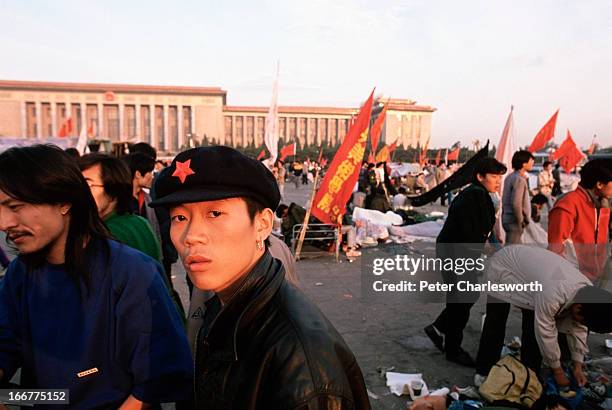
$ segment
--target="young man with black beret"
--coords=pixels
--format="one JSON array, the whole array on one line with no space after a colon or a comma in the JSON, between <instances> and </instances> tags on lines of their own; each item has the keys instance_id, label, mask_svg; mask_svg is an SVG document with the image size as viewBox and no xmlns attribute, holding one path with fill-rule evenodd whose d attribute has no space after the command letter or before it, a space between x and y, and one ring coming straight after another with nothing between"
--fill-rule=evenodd
<instances>
[{"instance_id":1,"label":"young man with black beret","mask_svg":"<svg viewBox=\"0 0 612 410\"><path fill-rule=\"evenodd\" d=\"M155 184L157 199L150 205L168 207L171 217L171 237L189 276L198 289L215 292L215 296L208 300L196 343L195 394L196 408L216 409L271 408L300 409L330 408L339 409L370 409L368 397L361 371L352 353L338 332L315 305L298 289L286 280L282 264L269 254L267 241L273 225L273 211L279 203L280 195L274 176L263 164L247 157L232 148L219 146L194 148L181 153L173 160L169 171L160 175Z\"/></svg>"}]
</instances>

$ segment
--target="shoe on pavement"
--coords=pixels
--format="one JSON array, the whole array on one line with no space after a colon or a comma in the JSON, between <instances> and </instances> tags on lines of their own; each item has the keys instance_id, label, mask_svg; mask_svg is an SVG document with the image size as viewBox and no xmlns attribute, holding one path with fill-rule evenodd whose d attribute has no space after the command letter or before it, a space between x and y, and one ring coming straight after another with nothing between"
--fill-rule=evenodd
<instances>
[{"instance_id":1,"label":"shoe on pavement","mask_svg":"<svg viewBox=\"0 0 612 410\"><path fill-rule=\"evenodd\" d=\"M426 334L435 346L436 347L441 351L439 352L444 352L444 339L441 333L437 330L433 324L431 324L424 328L424 330Z\"/></svg>"},{"instance_id":2,"label":"shoe on pavement","mask_svg":"<svg viewBox=\"0 0 612 410\"><path fill-rule=\"evenodd\" d=\"M473 379L474 384L476 387L480 387L484 382L486 380L486 376L476 373L474 376L474 381Z\"/></svg>"},{"instance_id":3,"label":"shoe on pavement","mask_svg":"<svg viewBox=\"0 0 612 410\"><path fill-rule=\"evenodd\" d=\"M468 367L475 367L475 362L471 356L464 350L460 348L459 352L452 354L446 353L446 359L457 364Z\"/></svg>"}]
</instances>

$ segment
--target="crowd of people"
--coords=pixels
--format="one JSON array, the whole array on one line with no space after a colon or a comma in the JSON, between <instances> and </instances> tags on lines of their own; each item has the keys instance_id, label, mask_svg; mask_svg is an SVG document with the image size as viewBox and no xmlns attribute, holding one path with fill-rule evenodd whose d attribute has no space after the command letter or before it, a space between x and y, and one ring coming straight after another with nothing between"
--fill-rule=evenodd
<instances>
[{"instance_id":1,"label":"crowd of people","mask_svg":"<svg viewBox=\"0 0 612 410\"><path fill-rule=\"evenodd\" d=\"M305 209L281 204L285 183L310 184L322 166L315 161L276 162L270 167L229 147L198 147L179 153L170 164L164 163L149 144L138 143L122 158L99 152L81 156L47 145L12 148L0 154L0 228L19 255L11 262L2 254L7 271L0 283L0 386L7 388L20 368L20 388L68 388L72 408L158 409L161 403L174 402L177 408L216 408L367 409L371 407L362 372L351 350L326 316L299 290L290 245L272 234L276 216L302 223ZM562 195L551 163L545 163L536 187L530 189L527 177L535 158L527 151L517 151L512 158L513 172L502 181L507 166L490 157L478 161L471 184L458 192L442 194L441 204L448 202L448 214L435 244L438 257L456 259L491 254L487 280L500 283L544 282L544 292L487 295L487 313L476 360L462 346L463 332L479 293L449 291L445 308L433 323L425 327L425 333L449 361L476 368L475 382L479 385L499 358L511 305L522 309L522 362L538 373L543 362L561 387L570 385L561 363L569 357L576 382L584 384L583 364L588 332L612 332L610 310L611 294L601 288L609 268L610 199L612 195L612 161L595 159L582 166L578 188ZM387 163L363 163L352 205L383 212L407 209L409 195L424 192L448 178L454 170L443 163L413 175L393 176ZM548 207L548 248L521 245L527 225L538 222L543 208ZM172 265L180 259L187 273L190 287L190 302L187 315L172 282ZM494 233L500 203L494 199L501 190L503 233ZM451 270L441 272L444 283L456 283L459 275ZM478 275L466 273L460 280L478 282Z\"/></svg>"}]
</instances>

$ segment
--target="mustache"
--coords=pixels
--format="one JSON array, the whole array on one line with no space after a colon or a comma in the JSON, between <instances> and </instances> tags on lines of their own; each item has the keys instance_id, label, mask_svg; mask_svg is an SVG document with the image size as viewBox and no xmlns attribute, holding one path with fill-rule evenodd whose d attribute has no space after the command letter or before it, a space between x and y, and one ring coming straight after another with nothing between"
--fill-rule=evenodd
<instances>
[{"instance_id":1,"label":"mustache","mask_svg":"<svg viewBox=\"0 0 612 410\"><path fill-rule=\"evenodd\" d=\"M6 232L7 239L11 240L12 241L19 237L27 235L31 235L30 232L26 231L22 231L12 230Z\"/></svg>"}]
</instances>

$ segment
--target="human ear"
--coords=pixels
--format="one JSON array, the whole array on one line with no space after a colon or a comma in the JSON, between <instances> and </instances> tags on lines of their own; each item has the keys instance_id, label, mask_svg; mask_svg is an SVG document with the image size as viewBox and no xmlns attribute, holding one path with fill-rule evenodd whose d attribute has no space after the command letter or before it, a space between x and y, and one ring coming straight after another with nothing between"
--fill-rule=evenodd
<instances>
[{"instance_id":1,"label":"human ear","mask_svg":"<svg viewBox=\"0 0 612 410\"><path fill-rule=\"evenodd\" d=\"M274 216L272 210L269 208L267 208L256 214L255 219L255 225L257 233L258 240L264 240L271 234L273 226Z\"/></svg>"}]
</instances>

